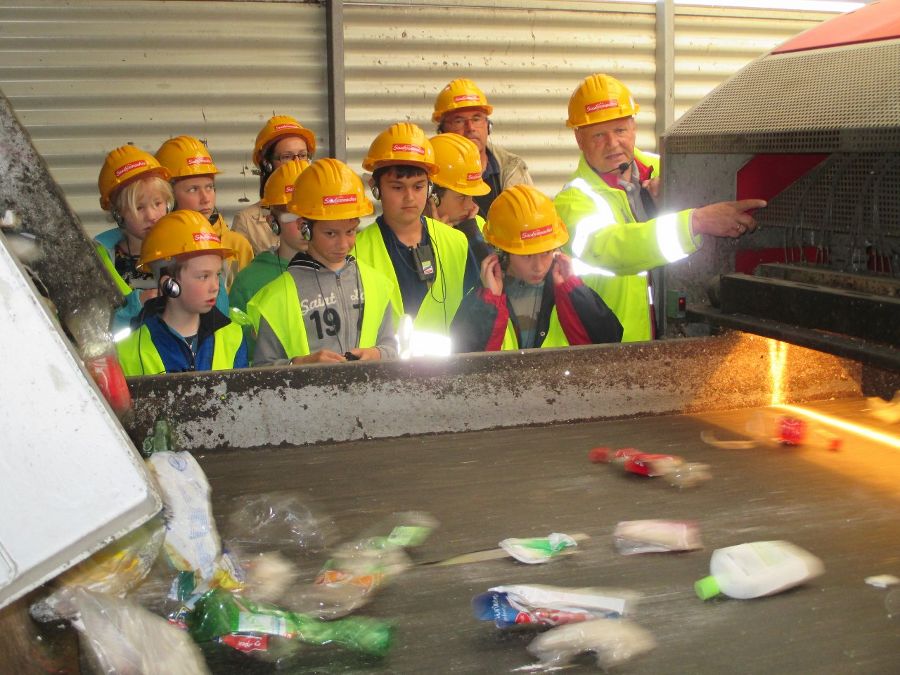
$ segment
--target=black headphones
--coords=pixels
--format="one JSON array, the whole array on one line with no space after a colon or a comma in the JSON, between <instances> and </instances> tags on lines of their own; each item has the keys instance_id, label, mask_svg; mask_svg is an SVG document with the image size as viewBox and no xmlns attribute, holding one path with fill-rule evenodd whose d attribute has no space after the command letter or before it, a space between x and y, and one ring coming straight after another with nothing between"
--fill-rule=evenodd
<instances>
[{"instance_id":1,"label":"black headphones","mask_svg":"<svg viewBox=\"0 0 900 675\"><path fill-rule=\"evenodd\" d=\"M111 215L114 221L118 227L125 229L126 225L124 217L114 208L111 208Z\"/></svg>"},{"instance_id":2,"label":"black headphones","mask_svg":"<svg viewBox=\"0 0 900 675\"><path fill-rule=\"evenodd\" d=\"M160 281L160 291L165 298L176 298L180 296L182 291L180 284L173 276L167 276Z\"/></svg>"},{"instance_id":3,"label":"black headphones","mask_svg":"<svg viewBox=\"0 0 900 675\"><path fill-rule=\"evenodd\" d=\"M277 218L275 214L270 211L266 217L266 220L269 225L272 232L276 236L280 235L281 229L280 223Z\"/></svg>"},{"instance_id":4,"label":"black headphones","mask_svg":"<svg viewBox=\"0 0 900 675\"><path fill-rule=\"evenodd\" d=\"M429 177L427 180L427 187L426 200L431 199L434 193L434 185ZM371 187L371 191L374 198L379 201L381 200L381 194L379 185L377 183ZM438 203L439 206L439 200Z\"/></svg>"},{"instance_id":5,"label":"black headphones","mask_svg":"<svg viewBox=\"0 0 900 675\"><path fill-rule=\"evenodd\" d=\"M510 254L505 250L499 249L497 252L498 259L501 270L505 273L508 270L510 258Z\"/></svg>"},{"instance_id":6,"label":"black headphones","mask_svg":"<svg viewBox=\"0 0 900 675\"><path fill-rule=\"evenodd\" d=\"M304 218L300 231L302 238L307 241L310 241L312 236L310 224L310 221Z\"/></svg>"}]
</instances>

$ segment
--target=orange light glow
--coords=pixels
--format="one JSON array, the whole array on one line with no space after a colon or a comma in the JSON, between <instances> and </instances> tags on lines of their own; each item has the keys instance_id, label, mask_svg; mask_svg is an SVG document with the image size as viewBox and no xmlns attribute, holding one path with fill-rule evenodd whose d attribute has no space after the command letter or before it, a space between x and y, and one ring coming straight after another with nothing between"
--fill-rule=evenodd
<instances>
[{"instance_id":1,"label":"orange light glow","mask_svg":"<svg viewBox=\"0 0 900 675\"><path fill-rule=\"evenodd\" d=\"M772 406L791 413L812 419L830 427L854 434L866 439L880 443L895 450L900 450L900 439L897 435L876 430L866 426L854 423L829 415L804 408L799 406L782 404Z\"/></svg>"},{"instance_id":2,"label":"orange light glow","mask_svg":"<svg viewBox=\"0 0 900 675\"><path fill-rule=\"evenodd\" d=\"M773 406L779 405L783 400L784 390L784 375L787 361L788 347L787 343L769 339L768 342L770 361L769 365L772 388L770 405Z\"/></svg>"}]
</instances>

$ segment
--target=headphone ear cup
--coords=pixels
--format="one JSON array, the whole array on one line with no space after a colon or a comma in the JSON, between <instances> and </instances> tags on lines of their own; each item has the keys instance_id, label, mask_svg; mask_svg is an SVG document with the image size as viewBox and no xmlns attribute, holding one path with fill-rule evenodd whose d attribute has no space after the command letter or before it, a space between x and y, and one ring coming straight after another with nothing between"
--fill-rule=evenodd
<instances>
[{"instance_id":1,"label":"headphone ear cup","mask_svg":"<svg viewBox=\"0 0 900 675\"><path fill-rule=\"evenodd\" d=\"M308 220L304 220L300 232L304 240L309 241L311 240L311 231Z\"/></svg>"},{"instance_id":2,"label":"headphone ear cup","mask_svg":"<svg viewBox=\"0 0 900 675\"><path fill-rule=\"evenodd\" d=\"M177 280L170 276L163 279L160 286L162 294L168 298L176 298L180 296L182 290Z\"/></svg>"},{"instance_id":3,"label":"headphone ear cup","mask_svg":"<svg viewBox=\"0 0 900 675\"><path fill-rule=\"evenodd\" d=\"M426 199L431 199L434 194L434 186L433 182L429 179L427 183L427 194Z\"/></svg>"},{"instance_id":4,"label":"headphone ear cup","mask_svg":"<svg viewBox=\"0 0 900 675\"><path fill-rule=\"evenodd\" d=\"M111 214L114 221L118 227L123 228L125 227L125 220L121 214L115 209L111 209Z\"/></svg>"},{"instance_id":5,"label":"headphone ear cup","mask_svg":"<svg viewBox=\"0 0 900 675\"><path fill-rule=\"evenodd\" d=\"M378 185L374 185L371 189L372 194L375 199L379 201L381 200L381 194L380 189Z\"/></svg>"},{"instance_id":6,"label":"headphone ear cup","mask_svg":"<svg viewBox=\"0 0 900 675\"><path fill-rule=\"evenodd\" d=\"M275 215L270 213L270 214L266 216L267 223L268 223L273 234L277 236L280 235L281 229L280 224L278 220Z\"/></svg>"},{"instance_id":7,"label":"headphone ear cup","mask_svg":"<svg viewBox=\"0 0 900 675\"><path fill-rule=\"evenodd\" d=\"M491 119L489 117L488 120L488 135L490 135L492 131L493 124Z\"/></svg>"},{"instance_id":8,"label":"headphone ear cup","mask_svg":"<svg viewBox=\"0 0 900 675\"><path fill-rule=\"evenodd\" d=\"M498 260L502 271L505 272L508 270L509 264L509 253L501 249L498 253Z\"/></svg>"}]
</instances>

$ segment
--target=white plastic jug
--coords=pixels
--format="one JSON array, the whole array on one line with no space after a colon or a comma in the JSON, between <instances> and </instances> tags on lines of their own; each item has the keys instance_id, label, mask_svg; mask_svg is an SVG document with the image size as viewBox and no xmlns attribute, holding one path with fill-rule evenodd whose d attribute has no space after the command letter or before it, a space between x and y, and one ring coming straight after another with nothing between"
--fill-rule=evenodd
<instances>
[{"instance_id":1,"label":"white plastic jug","mask_svg":"<svg viewBox=\"0 0 900 675\"><path fill-rule=\"evenodd\" d=\"M747 599L774 594L801 584L824 573L824 565L821 560L805 550L786 541L760 541L714 550L710 564L710 575L697 581L694 588L697 594L703 601L722 593L732 598Z\"/></svg>"}]
</instances>

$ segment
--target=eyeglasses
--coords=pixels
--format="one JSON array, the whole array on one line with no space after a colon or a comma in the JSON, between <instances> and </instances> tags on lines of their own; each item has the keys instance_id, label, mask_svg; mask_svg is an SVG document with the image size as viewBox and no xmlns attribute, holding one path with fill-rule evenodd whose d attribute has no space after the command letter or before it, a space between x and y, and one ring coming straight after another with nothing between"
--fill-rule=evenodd
<instances>
[{"instance_id":1,"label":"eyeglasses","mask_svg":"<svg viewBox=\"0 0 900 675\"><path fill-rule=\"evenodd\" d=\"M473 126L482 126L486 124L488 120L487 116L482 114L476 114L469 117L464 117L458 116L447 119L443 124L444 127L448 129L459 129L464 127L467 123Z\"/></svg>"},{"instance_id":2,"label":"eyeglasses","mask_svg":"<svg viewBox=\"0 0 900 675\"><path fill-rule=\"evenodd\" d=\"M295 153L289 152L282 153L276 156L276 159L284 163L294 160L308 160L309 156L308 152L304 150Z\"/></svg>"}]
</instances>

